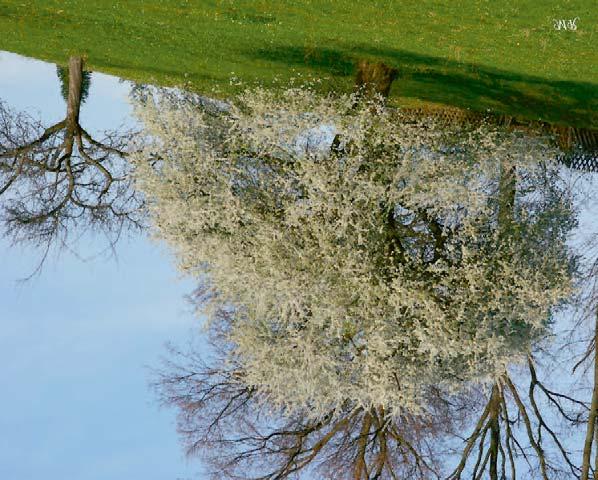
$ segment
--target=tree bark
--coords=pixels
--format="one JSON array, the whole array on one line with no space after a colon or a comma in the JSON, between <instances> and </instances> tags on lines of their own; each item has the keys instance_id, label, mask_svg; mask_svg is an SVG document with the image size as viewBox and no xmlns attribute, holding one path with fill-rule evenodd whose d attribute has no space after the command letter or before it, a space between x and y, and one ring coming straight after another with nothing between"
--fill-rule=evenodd
<instances>
[{"instance_id":1,"label":"tree bark","mask_svg":"<svg viewBox=\"0 0 598 480\"><path fill-rule=\"evenodd\" d=\"M369 62L365 60L358 61L355 88L359 90L363 89L366 95L378 94L385 98L388 97L392 83L398 74L398 70L380 62L378 63Z\"/></svg>"},{"instance_id":2,"label":"tree bark","mask_svg":"<svg viewBox=\"0 0 598 480\"><path fill-rule=\"evenodd\" d=\"M499 192L498 221L498 227L501 235L504 235L510 227L514 219L514 211L516 191L516 167L508 160L502 160L500 168Z\"/></svg>"},{"instance_id":3,"label":"tree bark","mask_svg":"<svg viewBox=\"0 0 598 480\"><path fill-rule=\"evenodd\" d=\"M490 451L489 449L490 456L489 475L491 480L498 480L498 456L500 441L500 433L499 416L501 405L500 391L498 385L495 383L492 389L491 402L491 406L489 418L490 432Z\"/></svg>"},{"instance_id":4,"label":"tree bark","mask_svg":"<svg viewBox=\"0 0 598 480\"><path fill-rule=\"evenodd\" d=\"M358 441L358 450L355 462L354 475L353 474L354 480L361 480L369 477L366 461L366 452L368 441L368 437L372 421L372 416L368 411L364 415L363 422Z\"/></svg>"},{"instance_id":5,"label":"tree bark","mask_svg":"<svg viewBox=\"0 0 598 480\"><path fill-rule=\"evenodd\" d=\"M594 343L594 380L593 391L587 426L586 436L584 445L581 476L580 480L589 480L589 472L590 468L592 447L595 431L596 422L598 415L598 356L596 351L598 336L598 311L597 309L595 322ZM594 479L598 478L594 472Z\"/></svg>"},{"instance_id":6,"label":"tree bark","mask_svg":"<svg viewBox=\"0 0 598 480\"><path fill-rule=\"evenodd\" d=\"M72 56L69 60L69 78L67 104L66 127L66 135L65 140L67 152L72 152L73 141L75 133L79 126L79 118L82 92L83 72L83 59L79 56Z\"/></svg>"}]
</instances>

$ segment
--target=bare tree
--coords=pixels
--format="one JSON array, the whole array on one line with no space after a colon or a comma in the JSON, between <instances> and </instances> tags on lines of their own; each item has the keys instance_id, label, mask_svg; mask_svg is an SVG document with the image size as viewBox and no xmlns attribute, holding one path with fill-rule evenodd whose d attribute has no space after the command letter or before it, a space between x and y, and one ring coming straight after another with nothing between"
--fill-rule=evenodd
<instances>
[{"instance_id":1,"label":"bare tree","mask_svg":"<svg viewBox=\"0 0 598 480\"><path fill-rule=\"evenodd\" d=\"M27 114L13 111L0 100L0 197L2 201L1 217L6 226L6 233L15 243L28 242L48 248L54 243L65 244L68 233L75 227L99 230L106 234L112 244L120 235L124 227L141 227L143 219L142 198L130 186L127 145L133 132L105 132L103 138L95 138L79 123L85 75L83 57L74 56L69 59L65 118L49 127Z\"/></svg>"}]
</instances>

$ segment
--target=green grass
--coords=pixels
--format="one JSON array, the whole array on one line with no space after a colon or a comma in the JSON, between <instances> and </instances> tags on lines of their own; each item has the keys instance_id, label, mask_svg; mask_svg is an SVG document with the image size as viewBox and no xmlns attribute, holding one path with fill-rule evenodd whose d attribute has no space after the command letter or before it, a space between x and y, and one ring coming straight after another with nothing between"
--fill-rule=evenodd
<instances>
[{"instance_id":1,"label":"green grass","mask_svg":"<svg viewBox=\"0 0 598 480\"><path fill-rule=\"evenodd\" d=\"M394 103L411 105L429 102L503 113L575 126L598 127L598 11L593 0L492 0L459 1L369 0L251 0L164 0L160 1L128 0L0 0L0 49L63 64L71 53L85 53L91 68L138 81L169 85L185 85L203 93L216 88L224 97L236 88L228 82L233 74L244 82L272 84L277 78L284 82L296 75L324 77L326 88L349 91L353 82L355 61L362 58L381 60L400 70L391 92ZM577 31L555 31L552 19L579 17Z\"/></svg>"}]
</instances>

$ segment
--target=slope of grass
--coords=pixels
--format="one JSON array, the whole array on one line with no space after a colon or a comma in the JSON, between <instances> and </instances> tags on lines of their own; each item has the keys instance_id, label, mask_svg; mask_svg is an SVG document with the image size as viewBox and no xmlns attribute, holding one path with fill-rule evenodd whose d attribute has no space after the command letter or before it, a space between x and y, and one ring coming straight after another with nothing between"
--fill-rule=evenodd
<instances>
[{"instance_id":1,"label":"slope of grass","mask_svg":"<svg viewBox=\"0 0 598 480\"><path fill-rule=\"evenodd\" d=\"M224 96L235 88L230 81L232 75L246 82L272 83L276 78L285 81L298 74L324 77L327 88L350 90L356 61L362 58L383 61L400 69L391 93L395 103L414 104L424 101L497 112L577 126L597 126L598 86L598 11L593 0L564 0L552 1L521 0L423 1L409 0L296 0L292 1L234 0L110 0L0 0L0 48L63 64L71 53L85 53L91 68L139 81L168 85L185 85L200 92L217 88ZM576 31L554 30L553 19L579 17Z\"/></svg>"}]
</instances>

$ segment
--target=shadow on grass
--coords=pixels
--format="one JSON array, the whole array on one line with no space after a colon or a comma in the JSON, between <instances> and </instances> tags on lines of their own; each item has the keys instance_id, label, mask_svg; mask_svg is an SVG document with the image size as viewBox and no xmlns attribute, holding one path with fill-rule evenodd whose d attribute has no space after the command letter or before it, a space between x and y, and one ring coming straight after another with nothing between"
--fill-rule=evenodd
<instances>
[{"instance_id":1,"label":"shadow on grass","mask_svg":"<svg viewBox=\"0 0 598 480\"><path fill-rule=\"evenodd\" d=\"M245 54L250 58L284 64L289 67L306 68L313 70L315 74L336 77L347 77L355 75L356 62L360 59L383 62L399 71L390 94L391 97L412 97L422 100L480 111L484 111L571 126L593 128L598 128L598 83L549 80L541 77L524 75L479 65L412 53L407 51L354 46L347 50L331 48L305 48L290 46L281 48L254 50Z\"/></svg>"}]
</instances>

